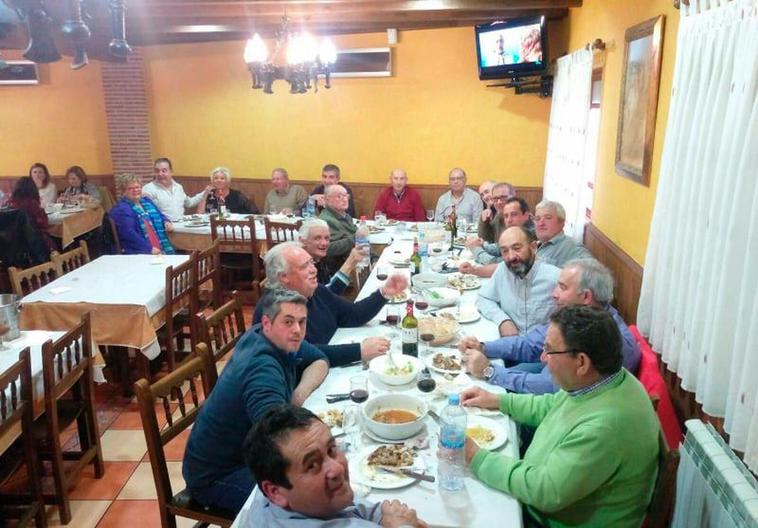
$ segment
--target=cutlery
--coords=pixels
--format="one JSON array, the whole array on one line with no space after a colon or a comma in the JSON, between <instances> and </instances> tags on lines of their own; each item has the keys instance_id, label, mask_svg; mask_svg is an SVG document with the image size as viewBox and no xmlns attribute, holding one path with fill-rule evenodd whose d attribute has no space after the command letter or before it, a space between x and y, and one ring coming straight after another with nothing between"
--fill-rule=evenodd
<instances>
[{"instance_id":1,"label":"cutlery","mask_svg":"<svg viewBox=\"0 0 758 528\"><path fill-rule=\"evenodd\" d=\"M393 474L399 476L403 476L411 478L416 480L420 480L428 482L435 482L435 477L431 475L428 475L416 472L406 468L394 468L396 467L378 465L377 468L387 473Z\"/></svg>"},{"instance_id":2,"label":"cutlery","mask_svg":"<svg viewBox=\"0 0 758 528\"><path fill-rule=\"evenodd\" d=\"M441 426L442 424L440 416L434 410L430 409L428 409L428 413L433 419L437 424Z\"/></svg>"},{"instance_id":3,"label":"cutlery","mask_svg":"<svg viewBox=\"0 0 758 528\"><path fill-rule=\"evenodd\" d=\"M326 399L327 403L334 403L350 399L350 394L348 393L340 393L338 394L332 394L326 395Z\"/></svg>"}]
</instances>

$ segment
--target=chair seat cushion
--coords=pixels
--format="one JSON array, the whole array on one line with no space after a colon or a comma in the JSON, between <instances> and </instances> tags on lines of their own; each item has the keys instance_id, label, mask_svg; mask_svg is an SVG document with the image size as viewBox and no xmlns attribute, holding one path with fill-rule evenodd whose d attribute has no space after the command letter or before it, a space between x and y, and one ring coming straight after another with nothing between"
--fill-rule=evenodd
<instances>
[{"instance_id":1,"label":"chair seat cushion","mask_svg":"<svg viewBox=\"0 0 758 528\"><path fill-rule=\"evenodd\" d=\"M227 509L209 506L205 506L193 499L190 493L186 488L175 495L172 500L172 506L184 509L198 512L224 519L232 520L236 517L236 513Z\"/></svg>"}]
</instances>

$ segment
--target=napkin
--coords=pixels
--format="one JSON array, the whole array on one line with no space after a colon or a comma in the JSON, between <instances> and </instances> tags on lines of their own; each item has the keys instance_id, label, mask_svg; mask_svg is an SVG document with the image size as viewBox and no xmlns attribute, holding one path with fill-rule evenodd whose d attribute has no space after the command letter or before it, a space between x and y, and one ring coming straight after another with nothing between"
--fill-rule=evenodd
<instances>
[{"instance_id":1,"label":"napkin","mask_svg":"<svg viewBox=\"0 0 758 528\"><path fill-rule=\"evenodd\" d=\"M61 286L59 287L52 288L48 291L53 294L56 295L64 293L69 291L73 288L65 286Z\"/></svg>"}]
</instances>

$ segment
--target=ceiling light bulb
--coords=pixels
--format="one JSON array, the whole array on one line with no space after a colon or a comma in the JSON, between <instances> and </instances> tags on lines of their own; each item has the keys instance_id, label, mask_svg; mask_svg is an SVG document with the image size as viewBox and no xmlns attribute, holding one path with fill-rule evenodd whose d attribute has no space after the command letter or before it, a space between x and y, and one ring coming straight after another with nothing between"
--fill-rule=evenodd
<instances>
[{"instance_id":1,"label":"ceiling light bulb","mask_svg":"<svg viewBox=\"0 0 758 528\"><path fill-rule=\"evenodd\" d=\"M260 35L256 33L252 38L247 41L244 52L244 59L246 63L261 63L266 62L268 54L267 48Z\"/></svg>"},{"instance_id":2,"label":"ceiling light bulb","mask_svg":"<svg viewBox=\"0 0 758 528\"><path fill-rule=\"evenodd\" d=\"M332 64L336 62L337 54L336 48L332 42L329 38L324 38L321 44L319 52L319 59L322 64Z\"/></svg>"}]
</instances>

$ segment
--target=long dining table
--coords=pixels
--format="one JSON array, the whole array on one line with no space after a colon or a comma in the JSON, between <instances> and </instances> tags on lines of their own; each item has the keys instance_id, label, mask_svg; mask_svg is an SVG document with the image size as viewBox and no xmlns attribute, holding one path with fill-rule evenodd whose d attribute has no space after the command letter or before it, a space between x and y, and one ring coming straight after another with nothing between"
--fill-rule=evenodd
<instances>
[{"instance_id":1,"label":"long dining table","mask_svg":"<svg viewBox=\"0 0 758 528\"><path fill-rule=\"evenodd\" d=\"M101 226L104 214L103 208L98 204L93 207L65 207L57 212L52 212L48 214L49 232L51 236L61 239L61 246L65 248L74 242L75 238L84 234L91 232Z\"/></svg>"},{"instance_id":2,"label":"long dining table","mask_svg":"<svg viewBox=\"0 0 758 528\"><path fill-rule=\"evenodd\" d=\"M382 444L363 431L360 437L360 448L347 450L351 479L357 496L360 491L370 490L365 500L377 502L389 499L398 499L416 510L420 518L434 528L503 526L517 528L522 526L521 504L512 496L486 486L466 470L464 491L452 492L441 489L438 484L420 481L392 489L380 489L374 486L361 475L360 462L366 451ZM327 394L349 392L350 377L367 375L370 397L391 392L398 392L418 396L439 413L446 404L446 395L476 384L494 392L503 392L500 388L472 378L465 373L460 374L451 381L433 370L432 375L437 383L437 389L429 395L417 390L415 381L405 386L389 386L360 365L331 368L325 381L309 397L303 405L317 413L332 407L343 409L353 402L349 401L328 405L325 398ZM398 251L404 258L410 256L416 231L402 227L388 227L370 237L371 243L381 246L387 244L357 298L358 301L374 292L383 283L376 277L379 267L392 269L392 261L397 262ZM329 344L357 343L369 336L391 336L393 354L400 354L400 340L394 330L383 323L388 309L404 311L404 305L388 304L371 322L359 328L339 328ZM467 409L471 417L482 415L495 421L507 435L507 441L498 450L508 456L519 458L517 429L514 421L502 413L475 409ZM427 416L425 427L430 447L418 451L428 474L437 475L437 460L436 455L439 427L431 418ZM470 323L461 324L460 335L476 335L481 341L498 338L497 325L482 317ZM453 352L450 344L444 348L433 347L429 353L424 343L419 341L419 358L426 363L437 352ZM476 305L477 290L463 290L459 306ZM423 259L422 271L438 266L449 256L444 254L437 257ZM233 526L240 526L251 506L256 489L249 499ZM398 268L397 272L408 273L407 268ZM417 312L417 317L425 317Z\"/></svg>"}]
</instances>

